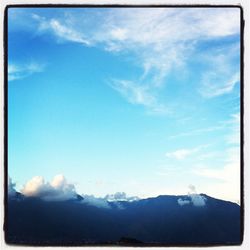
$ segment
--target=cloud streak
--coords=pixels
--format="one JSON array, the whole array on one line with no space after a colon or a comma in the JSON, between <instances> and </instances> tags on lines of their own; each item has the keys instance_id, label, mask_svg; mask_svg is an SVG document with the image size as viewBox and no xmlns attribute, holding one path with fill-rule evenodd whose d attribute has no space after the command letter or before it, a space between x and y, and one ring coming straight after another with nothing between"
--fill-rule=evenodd
<instances>
[{"instance_id":1,"label":"cloud streak","mask_svg":"<svg viewBox=\"0 0 250 250\"><path fill-rule=\"evenodd\" d=\"M188 157L197 153L202 149L208 145L202 145L194 148L188 149L179 149L175 151L169 152L166 153L166 157L171 159L182 160L187 158Z\"/></svg>"},{"instance_id":2,"label":"cloud streak","mask_svg":"<svg viewBox=\"0 0 250 250\"><path fill-rule=\"evenodd\" d=\"M9 63L8 68L8 80L11 81L22 79L32 75L35 73L39 73L44 71L45 65L32 62L31 63L25 64L23 64Z\"/></svg>"},{"instance_id":3,"label":"cloud streak","mask_svg":"<svg viewBox=\"0 0 250 250\"><path fill-rule=\"evenodd\" d=\"M52 34L58 41L79 43L85 46L91 46L100 48L115 54L129 55L133 64L141 69L142 73L133 80L126 79L112 78L109 85L131 104L144 106L150 113L161 114L169 114L170 105L166 98L163 102L160 97L163 89L168 89L169 76L181 71L185 72L189 70L188 66L190 62L201 63L199 47L201 43L209 42L213 39L221 39L240 34L240 10L236 8L137 8L131 9L121 8L115 10L107 8L101 12L99 9L80 12L76 10L69 10L62 15L53 16L53 18L32 13L30 18L34 19L34 29L39 35ZM230 48L216 49L208 53L203 51L202 63L207 67L196 75L201 75L199 92L203 97L208 98L230 93L239 80L238 68L234 67L235 58L240 54L236 47L231 46Z\"/></svg>"},{"instance_id":4,"label":"cloud streak","mask_svg":"<svg viewBox=\"0 0 250 250\"><path fill-rule=\"evenodd\" d=\"M208 66L208 68L202 75L200 91L201 95L206 98L210 98L217 97L222 95L231 93L236 85L240 83L240 65L239 58L240 51L239 53L240 48L238 44L234 44L230 46L226 46L222 49L218 49L210 50L210 55L206 55L202 57L204 61Z\"/></svg>"},{"instance_id":5,"label":"cloud streak","mask_svg":"<svg viewBox=\"0 0 250 250\"><path fill-rule=\"evenodd\" d=\"M148 86L136 84L136 83L132 81L122 80L113 80L109 85L115 90L123 96L129 103L139 105L146 107L148 111L157 114L166 114L168 113L168 109L162 104L157 101L155 96L152 92L150 87Z\"/></svg>"},{"instance_id":6,"label":"cloud streak","mask_svg":"<svg viewBox=\"0 0 250 250\"><path fill-rule=\"evenodd\" d=\"M63 24L58 20L54 18L50 19L47 19L36 14L32 14L32 18L38 22L38 30L41 34L47 31L53 34L60 41L67 41L79 43L85 45L90 45L90 42L86 39L82 33L75 30L74 29Z\"/></svg>"},{"instance_id":7,"label":"cloud streak","mask_svg":"<svg viewBox=\"0 0 250 250\"><path fill-rule=\"evenodd\" d=\"M238 200L240 196L240 149L237 145L233 147L231 147L226 151L225 162L221 167L213 168L209 166L205 166L194 169L193 173L201 178L206 178L210 179L210 184L212 179L215 183L208 186L204 185L204 187L207 191L207 192L216 197L224 197L224 199L234 200Z\"/></svg>"},{"instance_id":8,"label":"cloud streak","mask_svg":"<svg viewBox=\"0 0 250 250\"><path fill-rule=\"evenodd\" d=\"M191 136L198 135L209 132L212 132L224 129L225 127L225 125L216 125L218 126L214 126L203 128L197 129L185 132L174 135L169 137L169 139L172 139L182 137L186 137Z\"/></svg>"}]
</instances>

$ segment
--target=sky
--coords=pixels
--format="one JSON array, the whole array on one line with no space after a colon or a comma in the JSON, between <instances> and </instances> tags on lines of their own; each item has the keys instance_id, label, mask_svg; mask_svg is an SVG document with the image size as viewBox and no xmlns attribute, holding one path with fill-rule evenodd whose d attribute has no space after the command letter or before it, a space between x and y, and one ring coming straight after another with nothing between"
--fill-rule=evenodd
<instances>
[{"instance_id":1,"label":"sky","mask_svg":"<svg viewBox=\"0 0 250 250\"><path fill-rule=\"evenodd\" d=\"M9 8L8 13L8 174L17 190L29 195L50 188L61 188L69 195L74 189L80 194L86 194L101 197L118 192L124 192L130 196L138 196L142 198L168 194L186 194L190 186L195 188L196 192L227 200L240 201L240 8Z\"/></svg>"}]
</instances>

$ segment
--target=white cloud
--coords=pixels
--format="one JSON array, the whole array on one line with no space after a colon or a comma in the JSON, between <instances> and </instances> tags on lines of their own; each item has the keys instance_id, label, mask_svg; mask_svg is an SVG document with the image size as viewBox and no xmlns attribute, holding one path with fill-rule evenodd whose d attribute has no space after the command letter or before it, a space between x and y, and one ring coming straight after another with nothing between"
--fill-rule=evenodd
<instances>
[{"instance_id":1,"label":"white cloud","mask_svg":"<svg viewBox=\"0 0 250 250\"><path fill-rule=\"evenodd\" d=\"M25 64L21 64L9 63L8 68L8 80L11 81L21 79L29 76L35 73L43 72L45 65L32 62L31 63Z\"/></svg>"},{"instance_id":2,"label":"white cloud","mask_svg":"<svg viewBox=\"0 0 250 250\"><path fill-rule=\"evenodd\" d=\"M203 56L200 56L205 64L206 64L208 69L203 72L201 82L200 92L202 96L207 98L211 98L227 94L232 92L236 84L239 84L240 80L240 64L239 59L240 49L239 44L235 44L228 46L225 45L223 48L217 49L210 49L209 54L205 54L205 52Z\"/></svg>"},{"instance_id":3,"label":"white cloud","mask_svg":"<svg viewBox=\"0 0 250 250\"><path fill-rule=\"evenodd\" d=\"M82 195L84 199L83 198L82 203L88 204L94 206L102 208L110 209L111 207L106 199L102 198L99 198L92 195Z\"/></svg>"},{"instance_id":4,"label":"white cloud","mask_svg":"<svg viewBox=\"0 0 250 250\"><path fill-rule=\"evenodd\" d=\"M240 113L236 113L231 115L231 119L228 122L230 126L231 124L230 133L226 138L228 144L235 145L240 145Z\"/></svg>"},{"instance_id":5,"label":"white cloud","mask_svg":"<svg viewBox=\"0 0 250 250\"><path fill-rule=\"evenodd\" d=\"M201 149L207 146L208 145L202 145L194 148L188 149L179 149L175 151L169 152L166 153L166 157L169 158L170 158L178 160L182 160L190 156L191 155L193 155L200 151Z\"/></svg>"},{"instance_id":6,"label":"white cloud","mask_svg":"<svg viewBox=\"0 0 250 250\"><path fill-rule=\"evenodd\" d=\"M202 207L206 205L206 200L208 200L204 196L197 193L194 185L189 185L189 190L187 198L183 199L179 198L177 201L177 203L181 206L187 205L189 204L193 204L193 205L198 207Z\"/></svg>"},{"instance_id":7,"label":"white cloud","mask_svg":"<svg viewBox=\"0 0 250 250\"><path fill-rule=\"evenodd\" d=\"M112 39L119 40L125 40L127 37L128 30L119 28L113 28L115 29L111 30L111 36L114 38Z\"/></svg>"},{"instance_id":8,"label":"white cloud","mask_svg":"<svg viewBox=\"0 0 250 250\"><path fill-rule=\"evenodd\" d=\"M69 26L70 25L63 24L63 22L55 18L50 19L40 16L36 14L32 14L31 16L38 24L38 33L42 34L47 31L52 33L58 39L60 39L57 41L69 41L79 43L85 45L90 45L90 43L81 32L76 31L74 28Z\"/></svg>"},{"instance_id":9,"label":"white cloud","mask_svg":"<svg viewBox=\"0 0 250 250\"><path fill-rule=\"evenodd\" d=\"M149 86L141 85L137 84L132 81L122 80L112 80L109 85L115 90L121 94L127 101L133 104L141 105L145 107L150 111L148 112L152 112L156 114L164 114L168 113L168 109L163 105L159 103L158 102L155 97Z\"/></svg>"},{"instance_id":10,"label":"white cloud","mask_svg":"<svg viewBox=\"0 0 250 250\"><path fill-rule=\"evenodd\" d=\"M104 197L104 199L105 199L110 202L122 201L126 201L130 202L135 201L140 199L136 196L127 196L125 192L117 192L114 194L109 194Z\"/></svg>"},{"instance_id":11,"label":"white cloud","mask_svg":"<svg viewBox=\"0 0 250 250\"><path fill-rule=\"evenodd\" d=\"M166 156L169 158L174 158L178 160L181 160L192 154L196 152L196 150L192 149L193 150L187 149L180 149L175 151L167 153L166 152Z\"/></svg>"},{"instance_id":12,"label":"white cloud","mask_svg":"<svg viewBox=\"0 0 250 250\"><path fill-rule=\"evenodd\" d=\"M223 75L223 73L218 71L209 72L204 75L203 78L202 82L203 86L201 92L204 97L208 97L209 98L219 96L221 95L230 93L233 89L236 84L240 82L240 77L238 72L233 74L233 76L230 72L228 76Z\"/></svg>"},{"instance_id":13,"label":"white cloud","mask_svg":"<svg viewBox=\"0 0 250 250\"><path fill-rule=\"evenodd\" d=\"M168 100L164 100L164 103L160 103L159 98L163 88L167 87L169 74L178 71L185 72L188 68L188 62L195 60L199 63L200 58L199 43L213 39L220 39L232 35L240 34L240 9L234 8L134 8L132 12L130 8L125 8L113 9L111 8L104 11L73 12L72 10L53 18L43 17L33 13L32 18L36 21L40 34L47 32L52 33L55 37L61 41L67 41L100 47L105 50L116 53L129 53L132 62L142 69L142 74L136 79L131 82L127 79L122 79L111 82L110 86L117 90L129 103L144 105L149 112L154 113L158 113L169 114L168 106ZM239 69L232 68L234 65L233 58L240 55L238 50L231 50L230 57L227 49L220 51L215 51L213 56L203 60L206 65L206 69L202 74L201 87L200 91L204 97L211 97L220 95L231 92L238 80L238 73ZM207 57L212 54L209 49Z\"/></svg>"},{"instance_id":14,"label":"white cloud","mask_svg":"<svg viewBox=\"0 0 250 250\"><path fill-rule=\"evenodd\" d=\"M207 168L205 167L194 170L194 174L195 173L202 176L218 179L229 183L235 183L234 179L235 180L239 180L240 166L240 149L237 147L232 148L228 149L227 154L228 158L225 165L221 168L217 168L215 169L211 168Z\"/></svg>"},{"instance_id":15,"label":"white cloud","mask_svg":"<svg viewBox=\"0 0 250 250\"><path fill-rule=\"evenodd\" d=\"M162 8L142 9L138 8L131 11L127 9L121 9L115 12L110 11L107 21L103 27L99 31L99 35L109 48L114 48L119 51L123 50L133 52L136 56L138 63L144 70L144 77L153 74L152 80L155 87L160 86L165 83L163 81L171 69L182 66L189 60L190 54L195 53L195 47L198 40L208 40L214 38L219 38L235 34L239 34L239 28L240 22L239 15L240 11L237 9L212 9L200 8L192 9L180 8L176 9L170 8ZM118 37L113 35L119 33Z\"/></svg>"},{"instance_id":16,"label":"white cloud","mask_svg":"<svg viewBox=\"0 0 250 250\"><path fill-rule=\"evenodd\" d=\"M112 208L111 204L117 208L120 209L124 209L124 207L118 202L123 201L131 202L139 200L140 199L136 196L127 196L126 193L122 192L117 192L114 194L108 194L104 197L96 197L93 195L82 195L84 199L83 198L82 203L84 203L88 204L92 206L103 208Z\"/></svg>"},{"instance_id":17,"label":"white cloud","mask_svg":"<svg viewBox=\"0 0 250 250\"><path fill-rule=\"evenodd\" d=\"M63 175L56 175L53 180L49 183L45 182L44 178L40 176L36 176L34 177L26 183L21 191L25 196L34 197L38 197L46 201L61 201L76 198L76 194L74 185L67 182L67 181Z\"/></svg>"},{"instance_id":18,"label":"white cloud","mask_svg":"<svg viewBox=\"0 0 250 250\"><path fill-rule=\"evenodd\" d=\"M131 103L135 104L139 104L147 106L152 106L155 101L154 97L150 94L148 92L147 88L144 86L139 86L133 82L132 81L120 80L113 80L110 86L117 91L123 96Z\"/></svg>"},{"instance_id":19,"label":"white cloud","mask_svg":"<svg viewBox=\"0 0 250 250\"><path fill-rule=\"evenodd\" d=\"M225 127L225 125L216 125L218 126L214 126L203 128L197 129L185 132L174 135L169 137L169 139L172 139L180 137L184 137L198 135L205 133L212 132L224 129Z\"/></svg>"},{"instance_id":20,"label":"white cloud","mask_svg":"<svg viewBox=\"0 0 250 250\"><path fill-rule=\"evenodd\" d=\"M198 206L201 207L206 205L206 198L203 196L199 194L193 193L195 194L191 194L189 195L194 206Z\"/></svg>"},{"instance_id":21,"label":"white cloud","mask_svg":"<svg viewBox=\"0 0 250 250\"><path fill-rule=\"evenodd\" d=\"M196 192L196 189L194 185L190 184L189 186L189 190L190 190L188 194L188 195L191 199L191 203L192 202L194 206L205 206L206 204L206 197L205 197L201 195Z\"/></svg>"},{"instance_id":22,"label":"white cloud","mask_svg":"<svg viewBox=\"0 0 250 250\"><path fill-rule=\"evenodd\" d=\"M123 201L132 202L138 200L139 200L139 198L135 196L130 196L132 197L127 196L126 193L122 192L118 192L114 194L109 194L102 198L103 197L96 197L92 195L83 195L83 199L82 203L85 203L94 206L102 208L110 209L112 207L111 204L116 206L119 209L124 209L124 208L119 202Z\"/></svg>"},{"instance_id":23,"label":"white cloud","mask_svg":"<svg viewBox=\"0 0 250 250\"><path fill-rule=\"evenodd\" d=\"M48 24L48 28L49 28L53 31L55 35L64 40L80 43L87 45L88 45L91 43L87 40L86 40L82 34L71 29L61 24L58 20L54 19L51 19Z\"/></svg>"},{"instance_id":24,"label":"white cloud","mask_svg":"<svg viewBox=\"0 0 250 250\"><path fill-rule=\"evenodd\" d=\"M177 201L180 206L181 206L185 205L190 204L190 200L186 200L179 198Z\"/></svg>"},{"instance_id":25,"label":"white cloud","mask_svg":"<svg viewBox=\"0 0 250 250\"><path fill-rule=\"evenodd\" d=\"M214 168L207 166L201 167L193 170L193 173L204 178L208 178L215 181L210 181L207 185L207 182L204 182L203 189L212 196L228 200L235 201L240 199L240 147L232 147L227 150L226 155L227 159L225 164L219 168Z\"/></svg>"}]
</instances>

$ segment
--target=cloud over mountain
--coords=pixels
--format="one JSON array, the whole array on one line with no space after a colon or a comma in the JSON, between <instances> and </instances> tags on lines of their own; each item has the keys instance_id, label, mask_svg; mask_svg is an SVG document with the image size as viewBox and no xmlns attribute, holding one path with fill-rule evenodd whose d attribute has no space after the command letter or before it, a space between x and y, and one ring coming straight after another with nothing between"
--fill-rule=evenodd
<instances>
[{"instance_id":1,"label":"cloud over mountain","mask_svg":"<svg viewBox=\"0 0 250 250\"><path fill-rule=\"evenodd\" d=\"M124 192L117 192L114 194L109 194L105 196L105 199L108 201L134 201L140 199L136 196L126 196L128 195Z\"/></svg>"},{"instance_id":2,"label":"cloud over mountain","mask_svg":"<svg viewBox=\"0 0 250 250\"><path fill-rule=\"evenodd\" d=\"M34 177L26 183L21 191L25 196L34 197L38 197L46 201L61 201L76 198L77 194L75 190L75 186L72 184L68 183L66 179L63 175L60 174L55 176L51 182L45 182L44 178L40 176L36 176Z\"/></svg>"},{"instance_id":3,"label":"cloud over mountain","mask_svg":"<svg viewBox=\"0 0 250 250\"><path fill-rule=\"evenodd\" d=\"M192 204L197 207L202 207L206 205L206 197L197 193L194 185L189 185L189 190L187 198L184 199L180 198L177 201L177 202L180 206L189 205L187 204Z\"/></svg>"},{"instance_id":4,"label":"cloud over mountain","mask_svg":"<svg viewBox=\"0 0 250 250\"><path fill-rule=\"evenodd\" d=\"M190 204L190 200L186 200L179 198L177 201L180 206L187 205L185 204Z\"/></svg>"},{"instance_id":5,"label":"cloud over mountain","mask_svg":"<svg viewBox=\"0 0 250 250\"><path fill-rule=\"evenodd\" d=\"M82 195L83 197L84 198L82 202L90 205L102 208L111 208L111 203L117 207L119 209L123 209L123 207L119 202L125 201L128 202L132 202L138 200L139 200L139 198L135 196L126 196L128 195L124 192L117 192L113 194L108 194L104 197L96 197L93 195Z\"/></svg>"},{"instance_id":6,"label":"cloud over mountain","mask_svg":"<svg viewBox=\"0 0 250 250\"><path fill-rule=\"evenodd\" d=\"M12 196L16 194L16 192L15 188L16 184L12 182L12 180L9 176L8 181L8 196Z\"/></svg>"},{"instance_id":7,"label":"cloud over mountain","mask_svg":"<svg viewBox=\"0 0 250 250\"><path fill-rule=\"evenodd\" d=\"M93 206L99 207L100 208L104 208L108 209L111 208L108 202L103 198L96 197L93 195L83 195L83 199L84 198L82 202L83 203Z\"/></svg>"},{"instance_id":8,"label":"cloud over mountain","mask_svg":"<svg viewBox=\"0 0 250 250\"><path fill-rule=\"evenodd\" d=\"M73 184L69 183L66 178L62 174L58 174L50 182L46 182L42 176L36 176L31 179L25 183L23 187L20 191L24 196L29 197L35 197L40 198L45 201L63 201L73 199L77 199L78 195ZM110 203L116 204L117 209L123 207L118 203L121 201L125 201L130 202L135 201L140 199L136 196L129 196L124 192L118 192L113 194L108 194L103 197L97 197L93 195L89 195L85 194L82 195L83 198L81 202L87 204L101 208L111 208ZM13 183L11 178L9 178L8 183L8 195L11 196L15 195L17 191L15 189L15 183Z\"/></svg>"}]
</instances>

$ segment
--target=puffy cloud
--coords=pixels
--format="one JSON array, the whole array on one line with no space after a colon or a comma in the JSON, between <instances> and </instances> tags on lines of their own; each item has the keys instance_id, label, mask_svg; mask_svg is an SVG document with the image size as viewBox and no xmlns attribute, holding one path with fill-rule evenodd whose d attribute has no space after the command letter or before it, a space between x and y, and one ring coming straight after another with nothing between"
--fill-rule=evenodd
<instances>
[{"instance_id":1,"label":"puffy cloud","mask_svg":"<svg viewBox=\"0 0 250 250\"><path fill-rule=\"evenodd\" d=\"M13 196L17 193L16 192L15 188L16 184L12 182L12 180L9 176L8 181L8 196Z\"/></svg>"},{"instance_id":2,"label":"puffy cloud","mask_svg":"<svg viewBox=\"0 0 250 250\"><path fill-rule=\"evenodd\" d=\"M77 194L76 194L74 185L67 182L67 181L64 176L60 174L61 175L56 175L53 180L49 183L50 182L45 182L44 178L40 176L36 176L34 177L26 183L21 191L25 196L34 197L38 197L46 201L60 201L72 199L76 198Z\"/></svg>"},{"instance_id":3,"label":"puffy cloud","mask_svg":"<svg viewBox=\"0 0 250 250\"><path fill-rule=\"evenodd\" d=\"M206 197L203 196L199 194L197 194L196 189L194 185L189 185L189 190L188 195L186 199L181 199L180 197L177 201L177 203L181 206L187 205L189 204L193 204L193 205L198 207L202 207L206 205Z\"/></svg>"},{"instance_id":4,"label":"puffy cloud","mask_svg":"<svg viewBox=\"0 0 250 250\"><path fill-rule=\"evenodd\" d=\"M194 206L205 206L206 204L206 197L203 196L199 194L197 194L196 189L194 185L189 185L189 190L190 190L188 194L188 195L191 199L192 202Z\"/></svg>"},{"instance_id":5,"label":"puffy cloud","mask_svg":"<svg viewBox=\"0 0 250 250\"><path fill-rule=\"evenodd\" d=\"M199 194L191 194L189 195L194 206L205 206L206 204L206 198L203 196Z\"/></svg>"},{"instance_id":6,"label":"puffy cloud","mask_svg":"<svg viewBox=\"0 0 250 250\"><path fill-rule=\"evenodd\" d=\"M194 185L191 184L188 186L189 190L189 194L192 193L196 193L196 189Z\"/></svg>"}]
</instances>

